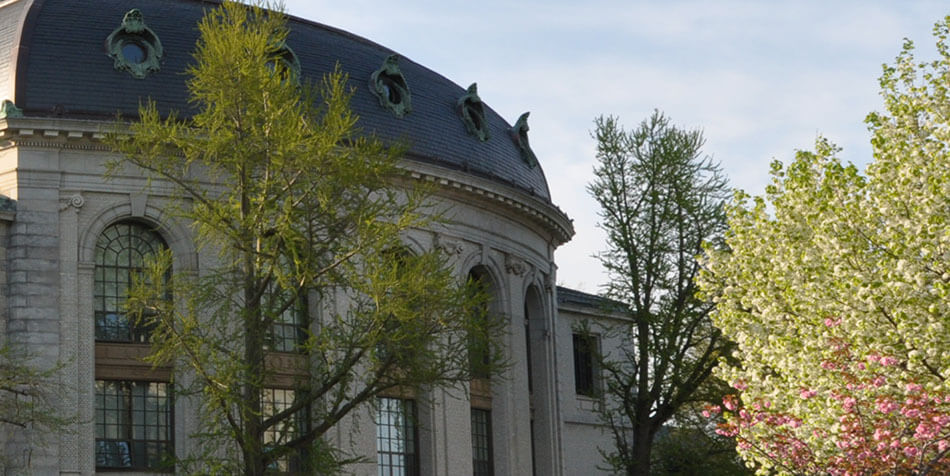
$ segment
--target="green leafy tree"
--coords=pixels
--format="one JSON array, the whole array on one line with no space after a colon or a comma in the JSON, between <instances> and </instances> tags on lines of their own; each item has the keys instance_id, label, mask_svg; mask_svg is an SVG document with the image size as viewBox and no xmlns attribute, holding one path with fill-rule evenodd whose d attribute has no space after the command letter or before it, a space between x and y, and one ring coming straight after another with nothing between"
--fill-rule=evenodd
<instances>
[{"instance_id":1,"label":"green leafy tree","mask_svg":"<svg viewBox=\"0 0 950 476\"><path fill-rule=\"evenodd\" d=\"M672 421L665 426L657 436L654 445L651 475L678 476L749 476L754 472L747 467L736 451L736 439L717 433L717 421L712 419L708 409L712 405L720 403L725 395L731 393L731 388L720 379L710 376L694 394L690 403L678 409Z\"/></svg>"},{"instance_id":2,"label":"green leafy tree","mask_svg":"<svg viewBox=\"0 0 950 476\"><path fill-rule=\"evenodd\" d=\"M75 416L69 416L60 411L57 403L62 397L59 391L61 387L56 376L61 369L60 365L44 369L35 365L33 357L18 346L6 344L0 347L0 429L7 438L12 437L21 432L35 445L42 445L47 438L67 429L70 424L75 422ZM30 450L8 459L0 456L0 471L19 474L30 469Z\"/></svg>"},{"instance_id":3,"label":"green leafy tree","mask_svg":"<svg viewBox=\"0 0 950 476\"><path fill-rule=\"evenodd\" d=\"M596 179L587 187L600 206L601 227L607 232L607 250L599 256L610 277L606 296L626 305L633 324L615 334L621 345L600 357L604 378L601 418L612 431L615 448L602 450L610 467L630 475L649 475L652 450L657 433L683 406L690 403L720 357L729 346L708 318L712 303L697 298L694 280L700 269L695 257L702 251L702 242L719 240L726 226L722 205L728 188L717 164L701 154L702 132L678 129L658 110L637 128L625 132L614 117L597 118L594 136L597 141Z\"/></svg>"},{"instance_id":4,"label":"green leafy tree","mask_svg":"<svg viewBox=\"0 0 950 476\"><path fill-rule=\"evenodd\" d=\"M886 65L880 81L885 111L867 116L874 156L864 174L835 157L839 149L820 138L814 151L802 151L790 165L772 164L772 182L763 198L740 194L729 209L728 252L710 252L701 281L704 290L719 297L714 320L739 345L736 354L742 364L721 366L721 373L740 393L724 402L727 421L721 432L737 438L742 457L758 464L763 474L947 474L950 467L950 336L946 329L950 308L950 206L950 151L948 147L950 85L950 16L935 27L938 60L918 64L909 40L893 65Z\"/></svg>"},{"instance_id":5,"label":"green leafy tree","mask_svg":"<svg viewBox=\"0 0 950 476\"><path fill-rule=\"evenodd\" d=\"M288 29L281 13L226 1L200 21L200 37L187 84L198 113L186 120L161 116L153 103L141 108L139 121L109 140L123 158L113 164L112 174L129 165L148 172L153 189L171 194L167 214L192 226L210 265L191 273L172 270L170 253L161 254L130 290L129 311L152 327L152 363L174 365L177 395L193 395L203 418L195 454L177 463L187 470L204 473L259 475L271 469L328 473L345 457L322 437L346 415L386 391L409 392L470 381L468 347L473 338L489 339L498 333L495 322L480 315L483 298L454 276L438 252L409 253L400 242L409 230L428 227L440 219L425 190L407 179L397 167L400 151L360 134L348 104L351 92L342 73L334 72L312 87L284 59ZM294 392L292 405L270 407L267 396L281 375ZM295 321L306 324L291 349L281 348L278 330ZM281 365L273 358L275 349L284 351Z\"/></svg>"}]
</instances>

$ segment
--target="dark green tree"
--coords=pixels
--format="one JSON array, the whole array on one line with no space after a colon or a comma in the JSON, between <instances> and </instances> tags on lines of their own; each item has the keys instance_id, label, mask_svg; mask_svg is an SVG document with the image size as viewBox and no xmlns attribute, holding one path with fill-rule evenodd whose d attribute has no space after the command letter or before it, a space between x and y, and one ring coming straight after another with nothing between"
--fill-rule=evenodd
<instances>
[{"instance_id":1,"label":"dark green tree","mask_svg":"<svg viewBox=\"0 0 950 476\"><path fill-rule=\"evenodd\" d=\"M152 188L170 196L168 215L193 227L197 241L215 264L188 274L171 269L172 256L163 253L130 290L129 312L152 327L153 363L174 366L177 395L193 395L203 418L197 454L177 463L189 472L260 475L271 469L327 473L344 457L322 437L346 415L386 391L413 392L433 386L462 385L470 380L468 347L473 335L491 339L498 327L480 315L482 297L453 275L437 251L409 253L401 243L410 230L429 227L441 219L426 190L408 179L396 165L401 153L359 133L348 102L352 92L339 71L311 86L287 60L285 18L280 12L226 1L200 21L200 36L187 84L197 112L191 118L161 117L153 103L142 107L139 120L109 140L123 158L112 164L111 174L130 166L147 172ZM294 402L286 407L268 406L267 395L281 373L293 390ZM279 349L275 330L293 322L305 324L293 349ZM277 349L298 354L279 366L272 357Z\"/></svg>"},{"instance_id":2,"label":"dark green tree","mask_svg":"<svg viewBox=\"0 0 950 476\"><path fill-rule=\"evenodd\" d=\"M700 270L696 258L703 250L703 242L719 242L726 228L723 204L729 192L719 166L701 152L704 140L700 131L678 129L658 110L637 128L625 132L615 117L601 117L595 120L598 164L595 168L595 179L587 188L600 206L601 226L607 233L607 249L598 256L610 277L605 296L624 304L633 324L614 333L621 345L599 357L604 379L600 417L612 433L615 447L601 450L610 469L630 475L650 475L651 453L657 434L679 409L689 404L729 345L707 318L714 305L697 298L694 279Z\"/></svg>"}]
</instances>

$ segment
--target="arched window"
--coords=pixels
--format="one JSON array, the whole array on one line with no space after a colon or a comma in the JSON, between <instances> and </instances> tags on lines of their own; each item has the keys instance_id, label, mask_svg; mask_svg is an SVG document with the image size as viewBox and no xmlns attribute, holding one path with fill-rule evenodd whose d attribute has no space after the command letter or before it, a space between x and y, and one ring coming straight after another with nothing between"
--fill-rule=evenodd
<instances>
[{"instance_id":1,"label":"arched window","mask_svg":"<svg viewBox=\"0 0 950 476\"><path fill-rule=\"evenodd\" d=\"M95 333L96 341L144 343L148 342L149 329L130 320L124 311L124 306L134 274L143 271L146 258L168 247L160 235L151 228L138 222L124 221L109 225L98 238L96 246L95 261L94 296Z\"/></svg>"},{"instance_id":2,"label":"arched window","mask_svg":"<svg viewBox=\"0 0 950 476\"><path fill-rule=\"evenodd\" d=\"M487 372L491 356L491 343L482 336L469 336L469 355L473 378L470 384L470 398L471 434L474 476L492 476L494 472L492 425L492 395L490 376ZM489 318L496 303L496 288L488 270L480 266L469 271L468 279L479 292L486 293L491 297L484 311L484 318Z\"/></svg>"}]
</instances>

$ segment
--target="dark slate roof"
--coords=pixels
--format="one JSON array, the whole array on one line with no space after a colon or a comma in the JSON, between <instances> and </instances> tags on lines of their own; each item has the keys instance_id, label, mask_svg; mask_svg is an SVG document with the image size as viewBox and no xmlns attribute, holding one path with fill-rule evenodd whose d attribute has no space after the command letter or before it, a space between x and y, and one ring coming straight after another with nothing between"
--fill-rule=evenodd
<instances>
[{"instance_id":1,"label":"dark slate roof","mask_svg":"<svg viewBox=\"0 0 950 476\"><path fill-rule=\"evenodd\" d=\"M560 286L557 286L557 298L558 304L570 304L586 308L595 309L601 311L615 311L622 312L626 307L624 304L618 301L577 290L572 289Z\"/></svg>"},{"instance_id":2,"label":"dark slate roof","mask_svg":"<svg viewBox=\"0 0 950 476\"><path fill-rule=\"evenodd\" d=\"M27 117L57 116L70 118L113 119L117 113L135 118L140 101L151 97L162 111L176 110L185 117L193 112L188 103L184 74L198 37L197 24L204 12L218 3L210 0L96 0L92 2L72 0L19 0L31 4L28 15L7 15L6 8L0 8L0 51L13 53L13 58L0 57L0 79L9 72L9 63L16 61L15 102ZM360 128L388 140L408 140L410 159L434 163L498 181L551 201L547 183L540 167L530 168L509 136L510 124L487 106L485 112L491 139L484 143L469 135L456 112L456 102L465 90L439 74L403 57L399 63L412 94L412 112L400 120L381 107L367 85L371 75L393 51L360 37L317 23L291 17L288 45L298 56L303 74L317 81L339 63L357 90L351 104L361 119ZM133 7L142 11L146 23L158 36L165 51L161 70L140 80L113 68L113 60L105 54L105 38L120 25L124 14ZM23 24L18 45L8 32L13 20Z\"/></svg>"}]
</instances>

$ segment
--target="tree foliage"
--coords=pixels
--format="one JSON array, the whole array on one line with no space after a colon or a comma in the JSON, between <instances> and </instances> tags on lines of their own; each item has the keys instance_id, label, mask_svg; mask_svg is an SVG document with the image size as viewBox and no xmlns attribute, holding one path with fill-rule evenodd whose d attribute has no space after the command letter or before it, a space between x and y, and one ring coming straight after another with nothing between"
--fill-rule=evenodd
<instances>
[{"instance_id":1,"label":"tree foliage","mask_svg":"<svg viewBox=\"0 0 950 476\"><path fill-rule=\"evenodd\" d=\"M885 66L880 82L886 112L869 114L866 121L871 129L874 158L864 174L835 158L838 149L821 138L814 152L800 152L790 166L772 165L772 182L763 198L740 194L729 208L728 252L711 250L701 280L704 291L717 297L716 324L738 344L739 365L725 365L720 372L740 393L725 401L727 422L721 431L737 437L743 458L758 464L763 474L773 470L783 474L946 474L950 469L950 336L946 329L950 308L950 130L948 85L950 81L950 17L935 27L939 59L928 63L916 63L909 40L893 65Z\"/></svg>"},{"instance_id":2,"label":"tree foliage","mask_svg":"<svg viewBox=\"0 0 950 476\"><path fill-rule=\"evenodd\" d=\"M328 472L328 464L342 456L322 437L345 416L383 392L411 393L427 387L469 382L468 344L472 337L493 338L498 327L479 314L483 298L454 276L439 253L409 251L401 242L409 230L428 227L440 219L425 190L402 178L397 164L400 152L360 133L348 102L352 92L338 70L312 86L281 59L288 31L281 13L227 1L206 15L199 25L200 36L187 84L197 113L187 120L161 116L153 103L145 106L126 134L112 135L111 144L124 157L113 165L113 175L130 165L146 171L155 190L172 195L168 216L192 226L204 257L200 270L171 270L173 259L169 252L160 256L130 292L129 311L154 325L152 362L174 365L177 395L194 395L203 416L198 453L180 464L204 473L259 475L302 458L295 470ZM276 348L275 326L287 322L290 315L303 321L305 329L295 349ZM293 389L295 400L285 408L271 408L262 403L264 392L276 387ZM306 460L322 462L308 470Z\"/></svg>"},{"instance_id":3,"label":"tree foliage","mask_svg":"<svg viewBox=\"0 0 950 476\"><path fill-rule=\"evenodd\" d=\"M67 415L59 410L58 401L62 399L61 386L57 378L58 372L62 369L59 365L49 368L39 367L30 354L20 347L9 344L5 344L0 347L0 430L8 437L12 437L18 433L25 435L35 445L43 445L46 439L66 430L70 424L75 422L75 416ZM0 457L0 472L10 472L25 471L30 465L30 449L22 454L7 458Z\"/></svg>"},{"instance_id":4,"label":"tree foliage","mask_svg":"<svg viewBox=\"0 0 950 476\"><path fill-rule=\"evenodd\" d=\"M596 119L597 163L594 180L587 188L600 206L601 227L607 232L607 250L598 256L611 277L605 294L626 306L633 324L614 335L621 345L602 356L604 403L599 414L611 431L616 445L603 453L612 469L630 474L649 474L651 450L656 433L685 405L690 403L728 345L707 318L713 304L697 299L694 279L699 270L696 258L704 241L717 241L726 227L722 204L728 192L718 165L700 153L704 141L701 132L678 129L658 111L633 130L625 132L614 117Z\"/></svg>"}]
</instances>

